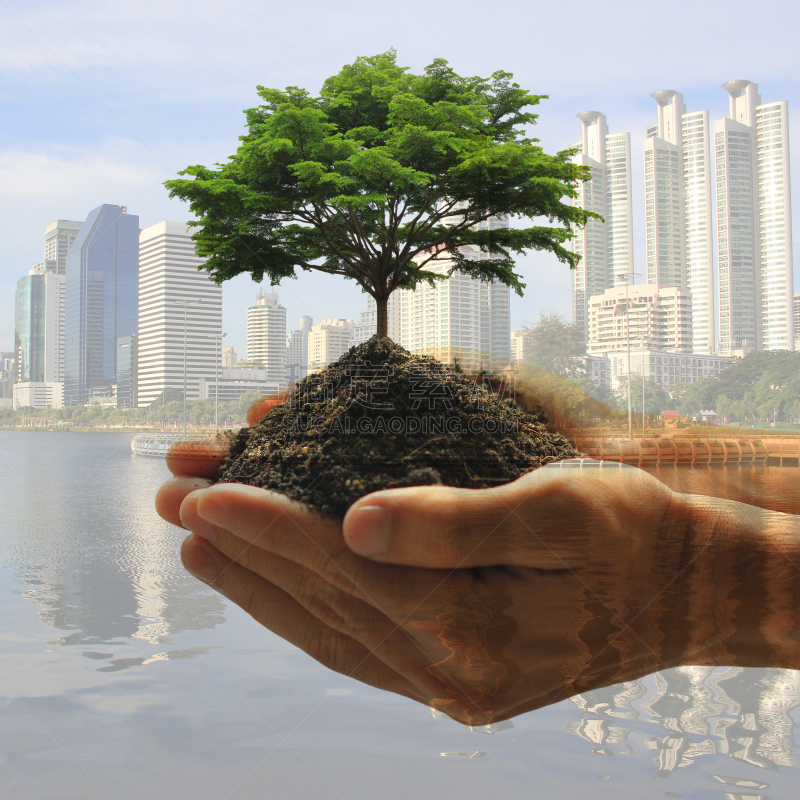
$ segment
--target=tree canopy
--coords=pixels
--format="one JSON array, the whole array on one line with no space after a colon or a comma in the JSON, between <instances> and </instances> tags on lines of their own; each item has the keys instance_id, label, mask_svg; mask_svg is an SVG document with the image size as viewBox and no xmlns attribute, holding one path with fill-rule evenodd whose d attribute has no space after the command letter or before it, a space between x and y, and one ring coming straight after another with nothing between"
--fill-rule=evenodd
<instances>
[{"instance_id":1,"label":"tree canopy","mask_svg":"<svg viewBox=\"0 0 800 800\"><path fill-rule=\"evenodd\" d=\"M282 90L257 87L264 104L246 111L247 130L236 153L223 165L189 167L179 174L192 177L166 181L170 194L189 201L199 229L194 235L198 254L207 257L206 268L218 283L244 272L274 284L295 274L296 269L317 270L356 281L377 302L379 334L386 335L386 303L392 291L442 279L456 271L478 278L499 280L521 294L524 287L511 256L531 249L548 251L574 269L580 257L566 248L574 225L583 225L593 214L570 204L579 181L591 179L588 170L571 162L569 149L550 156L525 131L538 117L528 110L547 96L528 93L512 80L512 74L498 70L489 78L459 76L444 59L435 59L419 76L398 65L394 49L375 56L359 58L325 81L318 97L294 85ZM486 221L497 215L521 219L526 227L491 229ZM449 266L446 276L427 269L432 262L447 258ZM532 224L541 217L551 224Z\"/></svg>"},{"instance_id":2,"label":"tree canopy","mask_svg":"<svg viewBox=\"0 0 800 800\"><path fill-rule=\"evenodd\" d=\"M759 351L735 360L732 365L720 373L719 377L701 379L686 387L679 395L679 408L682 413L695 414L702 410L714 409L723 417L731 416L740 420L760 418L772 418L774 414L780 419L800 419L800 352L780 351Z\"/></svg>"},{"instance_id":3,"label":"tree canopy","mask_svg":"<svg viewBox=\"0 0 800 800\"><path fill-rule=\"evenodd\" d=\"M586 353L579 329L574 325L566 322L562 316L556 312L540 313L537 323L523 326L519 328L525 339L525 349L524 362L564 377L580 377L585 360L581 357Z\"/></svg>"}]
</instances>

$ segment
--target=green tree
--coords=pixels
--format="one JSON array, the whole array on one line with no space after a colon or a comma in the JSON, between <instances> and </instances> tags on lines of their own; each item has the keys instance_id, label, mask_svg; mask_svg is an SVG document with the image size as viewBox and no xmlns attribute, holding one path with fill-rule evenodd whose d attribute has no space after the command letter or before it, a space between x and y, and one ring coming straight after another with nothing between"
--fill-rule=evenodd
<instances>
[{"instance_id":1,"label":"green tree","mask_svg":"<svg viewBox=\"0 0 800 800\"><path fill-rule=\"evenodd\" d=\"M719 395L719 378L702 378L692 383L682 383L680 387L676 386L676 390L673 394L674 405L680 413L687 416L696 415L705 410L716 410L720 413L716 406Z\"/></svg>"},{"instance_id":2,"label":"green tree","mask_svg":"<svg viewBox=\"0 0 800 800\"><path fill-rule=\"evenodd\" d=\"M647 414L660 414L662 411L672 409L672 400L669 394L664 390L651 378L645 378L644 387L644 397ZM631 378L631 392L632 410L642 412L642 396L643 390L641 374L632 373ZM616 394L620 408L627 409L627 380L622 380Z\"/></svg>"},{"instance_id":3,"label":"green tree","mask_svg":"<svg viewBox=\"0 0 800 800\"><path fill-rule=\"evenodd\" d=\"M619 401L617 397L611 389L606 387L597 385L588 377L580 377L572 379L578 387L605 406L614 409L619 408Z\"/></svg>"},{"instance_id":4,"label":"green tree","mask_svg":"<svg viewBox=\"0 0 800 800\"><path fill-rule=\"evenodd\" d=\"M580 357L585 351L579 331L575 325L567 323L561 315L555 312L540 313L538 322L534 325L523 326L521 330L525 337L525 353L524 362L564 377L579 377L580 367L583 363Z\"/></svg>"},{"instance_id":5,"label":"green tree","mask_svg":"<svg viewBox=\"0 0 800 800\"><path fill-rule=\"evenodd\" d=\"M205 267L219 283L241 273L250 273L257 282L268 277L273 284L295 275L295 269L318 270L356 281L377 303L377 334L387 335L387 302L392 291L446 278L427 269L437 258L451 258L452 271L502 282L521 294L523 287L511 256L531 249L549 251L573 269L580 258L563 245L573 237L572 225L583 225L593 215L562 200L576 197L578 181L590 179L589 169L572 164L569 149L550 156L524 131L537 117L526 109L546 97L523 91L508 72L497 71L489 78L459 76L444 59L437 59L418 76L397 65L394 49L379 55L359 58L325 81L318 97L294 85L282 90L257 87L264 104L246 111L247 131L234 157L214 170L197 164L180 173L191 177L166 181L171 196L188 200L200 227L193 237L199 254L208 258ZM561 226L531 225L522 228L486 230L488 218L500 214L527 220L543 217Z\"/></svg>"}]
</instances>

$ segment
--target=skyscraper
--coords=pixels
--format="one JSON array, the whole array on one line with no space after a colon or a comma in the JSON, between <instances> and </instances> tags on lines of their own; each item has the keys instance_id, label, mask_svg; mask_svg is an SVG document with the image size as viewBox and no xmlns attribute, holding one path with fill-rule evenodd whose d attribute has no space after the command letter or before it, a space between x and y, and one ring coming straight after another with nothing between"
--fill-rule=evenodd
<instances>
[{"instance_id":1,"label":"skyscraper","mask_svg":"<svg viewBox=\"0 0 800 800\"><path fill-rule=\"evenodd\" d=\"M308 336L314 320L309 316L305 315L299 319L299 328L289 333L286 340L286 378L287 384L292 384L306 376L308 371Z\"/></svg>"},{"instance_id":2,"label":"skyscraper","mask_svg":"<svg viewBox=\"0 0 800 800\"><path fill-rule=\"evenodd\" d=\"M458 364L464 372L494 371L505 368L511 361L510 340L510 288L498 281L486 282L457 272L431 286L425 282L413 290L397 290L395 302L399 319L399 344L411 351L430 355L447 364ZM452 266L448 258L442 258L429 262L425 267L428 271L447 276Z\"/></svg>"},{"instance_id":3,"label":"skyscraper","mask_svg":"<svg viewBox=\"0 0 800 800\"><path fill-rule=\"evenodd\" d=\"M364 343L377 333L377 305L375 300L367 294L366 303L366 310L361 312L359 322L355 323L353 338L350 346ZM395 292L389 296L387 303L387 336L395 341L399 341L400 331L399 318L399 295Z\"/></svg>"},{"instance_id":4,"label":"skyscraper","mask_svg":"<svg viewBox=\"0 0 800 800\"><path fill-rule=\"evenodd\" d=\"M794 321L795 343L800 345L800 293L794 293Z\"/></svg>"},{"instance_id":5,"label":"skyscraper","mask_svg":"<svg viewBox=\"0 0 800 800\"><path fill-rule=\"evenodd\" d=\"M349 348L354 332L354 322L349 319L330 318L321 320L320 323L311 327L308 336L308 373L314 372L322 369L340 358Z\"/></svg>"},{"instance_id":6,"label":"skyscraper","mask_svg":"<svg viewBox=\"0 0 800 800\"><path fill-rule=\"evenodd\" d=\"M729 93L729 115L715 122L714 129L716 151L720 317L720 352L732 354L765 349L794 349L791 211L788 123L788 103L784 102L762 104L757 85L747 80L733 80L722 85Z\"/></svg>"},{"instance_id":7,"label":"skyscraper","mask_svg":"<svg viewBox=\"0 0 800 800\"><path fill-rule=\"evenodd\" d=\"M238 361L238 356L234 347L230 346L223 347L222 364L222 369L230 369L234 367Z\"/></svg>"},{"instance_id":8,"label":"skyscraper","mask_svg":"<svg viewBox=\"0 0 800 800\"><path fill-rule=\"evenodd\" d=\"M272 292L266 293L261 289L256 297L256 304L247 310L247 360L261 362L266 369L270 381L278 381L283 386L286 379L286 309L280 305L278 293Z\"/></svg>"},{"instance_id":9,"label":"skyscraper","mask_svg":"<svg viewBox=\"0 0 800 800\"><path fill-rule=\"evenodd\" d=\"M64 277L53 273L37 273L33 270L18 281L16 294L15 337L18 371L17 382L63 382L64 355L61 325Z\"/></svg>"},{"instance_id":10,"label":"skyscraper","mask_svg":"<svg viewBox=\"0 0 800 800\"><path fill-rule=\"evenodd\" d=\"M52 222L46 227L45 236L44 259L33 267L35 272L52 272L64 276L66 272L67 255L75 239L79 233L83 223L77 221L59 220Z\"/></svg>"},{"instance_id":11,"label":"skyscraper","mask_svg":"<svg viewBox=\"0 0 800 800\"><path fill-rule=\"evenodd\" d=\"M576 206L599 214L605 221L592 219L583 227L575 228L574 251L583 257L573 272L572 303L573 320L585 342L588 328L588 302L590 297L627 282L618 275L633 271L633 254L630 133L609 134L605 115L595 111L584 111L577 115L582 124L582 139L571 146L579 151L573 158L574 163L590 168L592 180L578 185L579 196L573 201Z\"/></svg>"},{"instance_id":12,"label":"skyscraper","mask_svg":"<svg viewBox=\"0 0 800 800\"><path fill-rule=\"evenodd\" d=\"M44 259L36 264L29 273L30 284L23 292L31 303L31 308L36 307L40 309L36 316L38 330L29 332L32 339L41 342L47 342L45 348L48 353L46 372L49 377L43 380L50 382L64 382L65 336L65 280L67 255L82 226L82 222L58 219L49 224L45 231ZM33 276L51 276L41 279Z\"/></svg>"},{"instance_id":13,"label":"skyscraper","mask_svg":"<svg viewBox=\"0 0 800 800\"><path fill-rule=\"evenodd\" d=\"M191 230L185 223L163 221L141 231L138 238L139 258L138 364L137 401L139 407L149 406L167 388L183 390L185 362L187 399L199 398L199 381L201 377L214 377L216 370L221 367L222 301L222 287L214 283L207 271L197 269L205 262L196 253Z\"/></svg>"},{"instance_id":14,"label":"skyscraper","mask_svg":"<svg viewBox=\"0 0 800 800\"><path fill-rule=\"evenodd\" d=\"M711 188L712 174L710 157L709 118L707 111L687 112L682 95L674 90L659 90L650 95L656 100L658 111L657 121L648 128L644 144L647 266L647 283L686 289L692 294L692 348L699 353L714 353L715 341Z\"/></svg>"},{"instance_id":15,"label":"skyscraper","mask_svg":"<svg viewBox=\"0 0 800 800\"><path fill-rule=\"evenodd\" d=\"M125 206L103 204L89 214L67 255L65 285L65 404L70 405L80 404L92 397L110 397L117 382L117 339L137 332L139 216L128 215Z\"/></svg>"}]
</instances>

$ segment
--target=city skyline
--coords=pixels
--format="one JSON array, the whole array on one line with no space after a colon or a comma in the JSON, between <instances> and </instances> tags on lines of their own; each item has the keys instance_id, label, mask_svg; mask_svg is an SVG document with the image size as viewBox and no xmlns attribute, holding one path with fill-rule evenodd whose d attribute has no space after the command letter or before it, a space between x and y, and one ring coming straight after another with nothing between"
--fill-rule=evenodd
<instances>
[{"instance_id":1,"label":"city skyline","mask_svg":"<svg viewBox=\"0 0 800 800\"><path fill-rule=\"evenodd\" d=\"M401 62L418 72L435 57L446 57L459 73L488 75L498 68L510 71L524 88L551 96L533 109L540 117L530 131L551 154L575 139L575 113L586 108L601 108L615 131L631 131L634 202L639 204L644 178L640 141L654 117L653 87L680 87L688 109L708 109L713 119L727 114L727 98L718 85L729 75L744 75L760 85L764 98L789 99L793 120L798 102L797 54L783 3L765 1L746 32L735 19L748 14L745 3L728 4L725 14L690 12L692 22L671 32L669 56L652 59L652 29L660 18L654 9L623 10L612 18L600 8L585 3L557 9L544 21L534 8L513 2L514 26L493 17L476 30L469 15L448 7L424 8L433 25L421 32L406 12L390 11L390 32L367 37L344 22L366 4L345 0L336 15L326 14L329 3L310 0L301 40L281 35L295 20L291 10L244 2L255 27L238 38L213 37L214 59L200 56L210 31L184 25L186 19L197 20L196 9L179 1L162 10L166 28L157 48L151 46L152 29L142 15L132 14L120 22L120 9L108 7L81 28L95 9L80 0L67 13L51 5L15 8L16 18L7 14L4 34L14 46L0 70L4 142L0 149L0 315L0 350L12 350L14 292L17 280L41 259L41 226L56 218L81 219L101 202L126 204L146 228L164 219L186 221L191 217L184 204L168 198L161 183L189 164L224 161L243 128L242 110L257 104L255 83L271 86L302 85L312 90L354 57L396 46ZM339 279L303 274L279 287L288 318L340 316L357 319L365 299L358 286ZM552 310L570 316L569 271L554 259L533 253L520 260L520 271L528 287L524 298L511 297L511 327L536 320L540 311ZM227 283L223 329L239 352L245 351L246 308L258 287L245 276ZM615 47L601 62L590 48L574 47L566 60L556 38L541 35L579 21ZM646 251L644 211L634 210L635 257L639 266ZM52 127L43 119L44 110L63 123ZM436 26L447 24L451 35L442 39ZM796 153L800 126L790 128ZM253 35L263 22L268 30L265 38ZM187 67L196 77L188 87ZM220 31L233 24L222 18Z\"/></svg>"}]
</instances>

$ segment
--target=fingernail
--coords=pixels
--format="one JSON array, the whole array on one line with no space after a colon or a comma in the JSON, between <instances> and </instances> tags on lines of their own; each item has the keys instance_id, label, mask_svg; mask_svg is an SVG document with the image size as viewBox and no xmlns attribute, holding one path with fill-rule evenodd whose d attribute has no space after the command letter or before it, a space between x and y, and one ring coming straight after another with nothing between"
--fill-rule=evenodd
<instances>
[{"instance_id":1,"label":"fingernail","mask_svg":"<svg viewBox=\"0 0 800 800\"><path fill-rule=\"evenodd\" d=\"M369 556L385 555L389 550L391 531L391 512L383 506L368 506L359 507L348 524L349 532L348 541L354 551L362 555Z\"/></svg>"},{"instance_id":2,"label":"fingernail","mask_svg":"<svg viewBox=\"0 0 800 800\"><path fill-rule=\"evenodd\" d=\"M228 515L223 505L217 502L213 499L213 495L203 492L203 496L198 499L196 509L199 516L206 521L223 528L228 529Z\"/></svg>"},{"instance_id":3,"label":"fingernail","mask_svg":"<svg viewBox=\"0 0 800 800\"><path fill-rule=\"evenodd\" d=\"M194 546L191 552L191 558L186 560L190 563L185 564L187 570L200 579L206 581L211 581L219 574L220 566L217 551L199 535L194 534L192 543Z\"/></svg>"}]
</instances>

